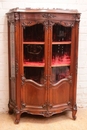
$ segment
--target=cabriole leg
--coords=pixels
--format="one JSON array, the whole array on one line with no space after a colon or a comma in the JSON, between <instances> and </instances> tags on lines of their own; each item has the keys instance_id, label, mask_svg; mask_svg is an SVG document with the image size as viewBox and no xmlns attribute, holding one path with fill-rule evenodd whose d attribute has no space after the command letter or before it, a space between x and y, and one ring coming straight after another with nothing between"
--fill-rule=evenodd
<instances>
[{"instance_id":1,"label":"cabriole leg","mask_svg":"<svg viewBox=\"0 0 87 130\"><path fill-rule=\"evenodd\" d=\"M76 120L76 116L77 110L77 105L74 105L72 112L72 116L74 120Z\"/></svg>"}]
</instances>

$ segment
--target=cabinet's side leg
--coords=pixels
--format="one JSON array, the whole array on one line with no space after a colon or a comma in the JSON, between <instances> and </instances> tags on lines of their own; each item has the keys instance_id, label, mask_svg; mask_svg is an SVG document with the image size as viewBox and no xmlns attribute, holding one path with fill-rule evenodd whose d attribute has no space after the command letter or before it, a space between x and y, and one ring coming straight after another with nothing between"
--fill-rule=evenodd
<instances>
[{"instance_id":1,"label":"cabinet's side leg","mask_svg":"<svg viewBox=\"0 0 87 130\"><path fill-rule=\"evenodd\" d=\"M77 105L75 104L72 110L72 116L74 120L76 119L77 107Z\"/></svg>"}]
</instances>

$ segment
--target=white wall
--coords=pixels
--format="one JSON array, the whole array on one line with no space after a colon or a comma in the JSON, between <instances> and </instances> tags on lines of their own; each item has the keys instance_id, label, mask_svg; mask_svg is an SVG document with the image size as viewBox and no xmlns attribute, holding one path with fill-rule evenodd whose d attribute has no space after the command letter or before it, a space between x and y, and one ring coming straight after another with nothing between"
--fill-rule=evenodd
<instances>
[{"instance_id":1,"label":"white wall","mask_svg":"<svg viewBox=\"0 0 87 130\"><path fill-rule=\"evenodd\" d=\"M77 103L78 107L87 107L87 0L25 0L25 3L24 0L0 0L0 112L7 112L8 110L8 99L9 95L8 78L8 55L7 32L7 23L6 14L9 10L9 9L17 7L23 8L27 7L36 8L60 8L67 9L65 8L72 9L78 9L81 14L81 19L79 31L79 50L78 67L78 77L77 94Z\"/></svg>"}]
</instances>

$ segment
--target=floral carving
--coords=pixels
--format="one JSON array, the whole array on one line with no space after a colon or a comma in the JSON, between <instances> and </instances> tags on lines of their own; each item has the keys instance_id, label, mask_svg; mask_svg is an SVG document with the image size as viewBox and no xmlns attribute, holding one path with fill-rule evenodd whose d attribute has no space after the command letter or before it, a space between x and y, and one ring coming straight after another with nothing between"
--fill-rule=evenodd
<instances>
[{"instance_id":1,"label":"floral carving","mask_svg":"<svg viewBox=\"0 0 87 130\"><path fill-rule=\"evenodd\" d=\"M47 14L43 14L42 17L47 18L47 19L56 17L56 16L52 14L46 13Z\"/></svg>"}]
</instances>

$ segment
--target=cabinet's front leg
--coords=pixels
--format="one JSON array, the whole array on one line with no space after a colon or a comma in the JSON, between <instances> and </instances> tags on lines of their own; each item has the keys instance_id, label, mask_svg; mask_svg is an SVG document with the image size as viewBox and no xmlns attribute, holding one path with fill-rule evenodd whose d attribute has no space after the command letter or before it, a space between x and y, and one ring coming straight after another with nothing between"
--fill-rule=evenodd
<instances>
[{"instance_id":1,"label":"cabinet's front leg","mask_svg":"<svg viewBox=\"0 0 87 130\"><path fill-rule=\"evenodd\" d=\"M18 124L20 120L20 114L18 114L16 115L15 124Z\"/></svg>"},{"instance_id":2,"label":"cabinet's front leg","mask_svg":"<svg viewBox=\"0 0 87 130\"><path fill-rule=\"evenodd\" d=\"M21 112L20 111L16 109L15 112L16 118L14 123L17 124L18 124L20 120Z\"/></svg>"},{"instance_id":3,"label":"cabinet's front leg","mask_svg":"<svg viewBox=\"0 0 87 130\"><path fill-rule=\"evenodd\" d=\"M74 120L76 119L77 107L76 103L73 107L72 112L72 116Z\"/></svg>"}]
</instances>

